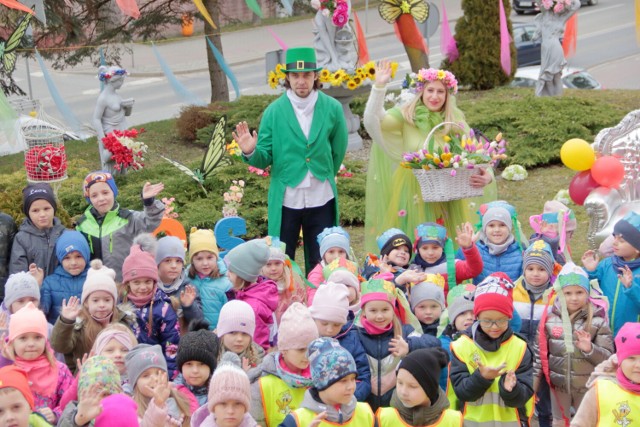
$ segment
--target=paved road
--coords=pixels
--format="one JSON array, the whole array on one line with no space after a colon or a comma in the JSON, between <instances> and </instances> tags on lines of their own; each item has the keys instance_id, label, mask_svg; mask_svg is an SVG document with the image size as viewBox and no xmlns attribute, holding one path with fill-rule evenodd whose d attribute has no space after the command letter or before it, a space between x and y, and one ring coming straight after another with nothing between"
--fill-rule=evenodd
<instances>
[{"instance_id":1,"label":"paved road","mask_svg":"<svg viewBox=\"0 0 640 427\"><path fill-rule=\"evenodd\" d=\"M570 65L590 69L606 88L640 88L640 50L635 41L633 0L600 0L599 5L580 9L578 19L578 42L576 55L569 60ZM133 45L133 55L124 57L122 65L132 72L120 92L123 97L132 97L137 100L129 124L133 126L175 116L184 104L172 91L161 71L149 46ZM265 52L278 49L277 44L265 27L223 34L222 39L224 53L239 81L243 94L276 93L265 84ZM209 79L206 70L206 46L201 37L157 45L159 49L183 84L205 101L210 97ZM81 121L89 123L99 88L94 67L88 63L60 72L49 69L63 97ZM362 22L367 24L367 40L372 59L389 58L400 63L398 76L403 76L410 69L404 51L389 25L380 19L376 9L370 9L368 14L364 11L358 13ZM273 30L291 46L312 45L311 21L304 20L275 26ZM30 68L34 97L40 99L47 112L56 117L57 113L36 62L30 62ZM430 63L436 67L441 61L438 32L430 41ZM27 89L25 62L21 60L14 75L23 88ZM462 15L458 1L447 7L453 31L456 19ZM528 22L534 19L533 15L522 16L513 14L512 19L518 22ZM230 85L232 99L236 95Z\"/></svg>"}]
</instances>

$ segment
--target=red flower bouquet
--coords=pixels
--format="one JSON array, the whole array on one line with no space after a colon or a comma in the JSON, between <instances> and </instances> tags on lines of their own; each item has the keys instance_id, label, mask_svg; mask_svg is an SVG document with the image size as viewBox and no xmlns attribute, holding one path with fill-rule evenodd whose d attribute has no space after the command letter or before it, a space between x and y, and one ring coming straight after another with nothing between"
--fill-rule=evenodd
<instances>
[{"instance_id":1,"label":"red flower bouquet","mask_svg":"<svg viewBox=\"0 0 640 427\"><path fill-rule=\"evenodd\" d=\"M115 130L106 135L102 140L104 147L112 153L112 160L115 164L114 169L119 170L130 167L135 170L143 169L144 154L147 150L147 145L142 142L137 140L138 135L144 131L144 129L137 130L135 129L121 131Z\"/></svg>"}]
</instances>

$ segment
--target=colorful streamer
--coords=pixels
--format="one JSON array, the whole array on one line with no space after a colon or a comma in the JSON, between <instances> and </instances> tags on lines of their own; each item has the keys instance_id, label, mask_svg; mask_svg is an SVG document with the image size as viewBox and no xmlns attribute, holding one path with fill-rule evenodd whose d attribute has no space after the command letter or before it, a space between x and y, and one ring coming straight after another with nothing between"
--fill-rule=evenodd
<instances>
[{"instance_id":1,"label":"colorful streamer","mask_svg":"<svg viewBox=\"0 0 640 427\"><path fill-rule=\"evenodd\" d=\"M256 0L245 0L245 2L249 9L251 9L258 17L263 18L263 15L260 7Z\"/></svg>"},{"instance_id":2,"label":"colorful streamer","mask_svg":"<svg viewBox=\"0 0 640 427\"><path fill-rule=\"evenodd\" d=\"M354 22L355 22L357 42L358 48L358 56L359 64L363 65L370 61L370 57L364 33L357 14L355 10L353 10Z\"/></svg>"},{"instance_id":3,"label":"colorful streamer","mask_svg":"<svg viewBox=\"0 0 640 427\"><path fill-rule=\"evenodd\" d=\"M82 127L80 121L73 113L60 94L50 74L47 69L43 60L36 48L35 55L50 93L55 104L65 121L75 133L82 133Z\"/></svg>"},{"instance_id":4,"label":"colorful streamer","mask_svg":"<svg viewBox=\"0 0 640 427\"><path fill-rule=\"evenodd\" d=\"M281 3L284 8L286 12L289 16L293 15L293 0L281 0Z\"/></svg>"},{"instance_id":5,"label":"colorful streamer","mask_svg":"<svg viewBox=\"0 0 640 427\"><path fill-rule=\"evenodd\" d=\"M20 3L16 0L0 0L0 4L4 5L9 8L23 11L27 13L34 14L34 11L26 6Z\"/></svg>"},{"instance_id":6,"label":"colorful streamer","mask_svg":"<svg viewBox=\"0 0 640 427\"><path fill-rule=\"evenodd\" d=\"M214 23L209 13L206 9L202 1L203 0L193 0L194 5L195 5L198 10L209 24L215 29L217 29L217 27Z\"/></svg>"},{"instance_id":7,"label":"colorful streamer","mask_svg":"<svg viewBox=\"0 0 640 427\"><path fill-rule=\"evenodd\" d=\"M510 42L510 36L508 30L505 12L504 7L503 0L498 0L499 4L500 33L500 55L501 65L503 70L506 75L511 75L511 65Z\"/></svg>"},{"instance_id":8,"label":"colorful streamer","mask_svg":"<svg viewBox=\"0 0 640 427\"><path fill-rule=\"evenodd\" d=\"M635 2L635 6L636 26L636 32L637 44L640 45L640 0L636 0Z\"/></svg>"},{"instance_id":9,"label":"colorful streamer","mask_svg":"<svg viewBox=\"0 0 640 427\"><path fill-rule=\"evenodd\" d=\"M279 37L271 27L267 27L267 29L274 38L281 48L285 53L288 49L288 47L286 43Z\"/></svg>"},{"instance_id":10,"label":"colorful streamer","mask_svg":"<svg viewBox=\"0 0 640 427\"><path fill-rule=\"evenodd\" d=\"M235 76L227 64L223 57L221 53L215 46L212 42L209 37L205 37L213 54L220 66L223 71L227 76L231 82L233 86L236 93L236 100L241 96L241 94L238 82Z\"/></svg>"},{"instance_id":11,"label":"colorful streamer","mask_svg":"<svg viewBox=\"0 0 640 427\"><path fill-rule=\"evenodd\" d=\"M394 25L396 34L402 43L406 46L420 51L423 53L428 53L428 48L425 40L417 26L412 15L408 14L402 14L397 20Z\"/></svg>"},{"instance_id":12,"label":"colorful streamer","mask_svg":"<svg viewBox=\"0 0 640 427\"><path fill-rule=\"evenodd\" d=\"M176 77L170 68L168 64L161 55L154 43L152 43L152 49L161 68L174 92L185 101L185 103L192 105L204 106L208 104L201 100L181 83Z\"/></svg>"},{"instance_id":13,"label":"colorful streamer","mask_svg":"<svg viewBox=\"0 0 640 427\"><path fill-rule=\"evenodd\" d=\"M457 46L456 40L452 35L448 19L444 0L442 0L441 4L442 10L442 27L440 44L440 48L443 55L452 63L459 57L459 52Z\"/></svg>"},{"instance_id":14,"label":"colorful streamer","mask_svg":"<svg viewBox=\"0 0 640 427\"><path fill-rule=\"evenodd\" d=\"M20 0L20 3L29 8L34 10L35 12L34 16L39 20L44 27L46 27L47 23L44 5L44 0Z\"/></svg>"},{"instance_id":15,"label":"colorful streamer","mask_svg":"<svg viewBox=\"0 0 640 427\"><path fill-rule=\"evenodd\" d=\"M135 19L139 18L141 13L135 0L116 0L117 5L122 12L122 13Z\"/></svg>"},{"instance_id":16,"label":"colorful streamer","mask_svg":"<svg viewBox=\"0 0 640 427\"><path fill-rule=\"evenodd\" d=\"M574 56L576 52L577 42L577 14L574 14L566 23L562 46L564 52L565 58L568 58Z\"/></svg>"}]
</instances>

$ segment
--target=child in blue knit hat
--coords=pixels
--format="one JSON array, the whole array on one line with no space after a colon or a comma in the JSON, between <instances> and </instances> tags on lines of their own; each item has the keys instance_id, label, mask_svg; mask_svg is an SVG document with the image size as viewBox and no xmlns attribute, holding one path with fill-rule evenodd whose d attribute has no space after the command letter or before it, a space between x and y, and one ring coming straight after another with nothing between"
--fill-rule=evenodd
<instances>
[{"instance_id":1,"label":"child in blue knit hat","mask_svg":"<svg viewBox=\"0 0 640 427\"><path fill-rule=\"evenodd\" d=\"M586 251L582 258L583 265L589 275L589 279L597 279L604 294L609 299L609 317L614 336L625 322L637 322L640 315L640 270L640 215L634 212L630 212L622 219L617 222L614 227L613 255L600 261L598 254L593 250Z\"/></svg>"},{"instance_id":2,"label":"child in blue knit hat","mask_svg":"<svg viewBox=\"0 0 640 427\"><path fill-rule=\"evenodd\" d=\"M317 237L317 239L320 249L321 261L308 275L308 279L313 285L318 286L324 281L323 272L323 268L329 264L335 259L340 258L349 259L350 247L350 237L347 231L339 226L325 228Z\"/></svg>"},{"instance_id":3,"label":"child in blue knit hat","mask_svg":"<svg viewBox=\"0 0 640 427\"><path fill-rule=\"evenodd\" d=\"M51 275L46 277L41 288L41 298L40 305L42 310L45 314L49 323L54 324L60 315L63 300L69 301L72 296L80 298L89 267L90 255L90 248L84 236L79 231L67 231L60 236L56 243L56 254L59 264Z\"/></svg>"},{"instance_id":4,"label":"child in blue knit hat","mask_svg":"<svg viewBox=\"0 0 640 427\"><path fill-rule=\"evenodd\" d=\"M301 406L286 417L279 427L305 427L313 425L324 425L323 421L327 421L326 425L339 425L370 426L374 425L374 415L368 403L358 402L354 395L356 384L356 364L351 354L346 350L334 339L326 337L322 337L312 341L307 350L307 356L309 360L313 385L305 393Z\"/></svg>"}]
</instances>

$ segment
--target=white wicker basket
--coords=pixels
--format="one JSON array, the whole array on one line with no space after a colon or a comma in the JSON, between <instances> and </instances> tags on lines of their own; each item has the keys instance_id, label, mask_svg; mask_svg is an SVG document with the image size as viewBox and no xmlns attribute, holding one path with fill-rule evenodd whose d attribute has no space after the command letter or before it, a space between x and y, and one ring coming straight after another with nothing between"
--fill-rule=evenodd
<instances>
[{"instance_id":1,"label":"white wicker basket","mask_svg":"<svg viewBox=\"0 0 640 427\"><path fill-rule=\"evenodd\" d=\"M460 168L456 169L456 176L451 175L452 168L426 170L422 169L414 169L412 170L420 186L423 200L426 202L443 202L473 197L482 196L484 191L483 188L474 188L469 185L469 180L472 175L480 173L478 167L488 167L488 165L476 165L474 169ZM435 131L440 127L448 124L459 127L464 130L459 124L452 122L442 122L434 127L428 135L423 145L424 150L427 146ZM432 153L434 144L429 144L429 152Z\"/></svg>"}]
</instances>

